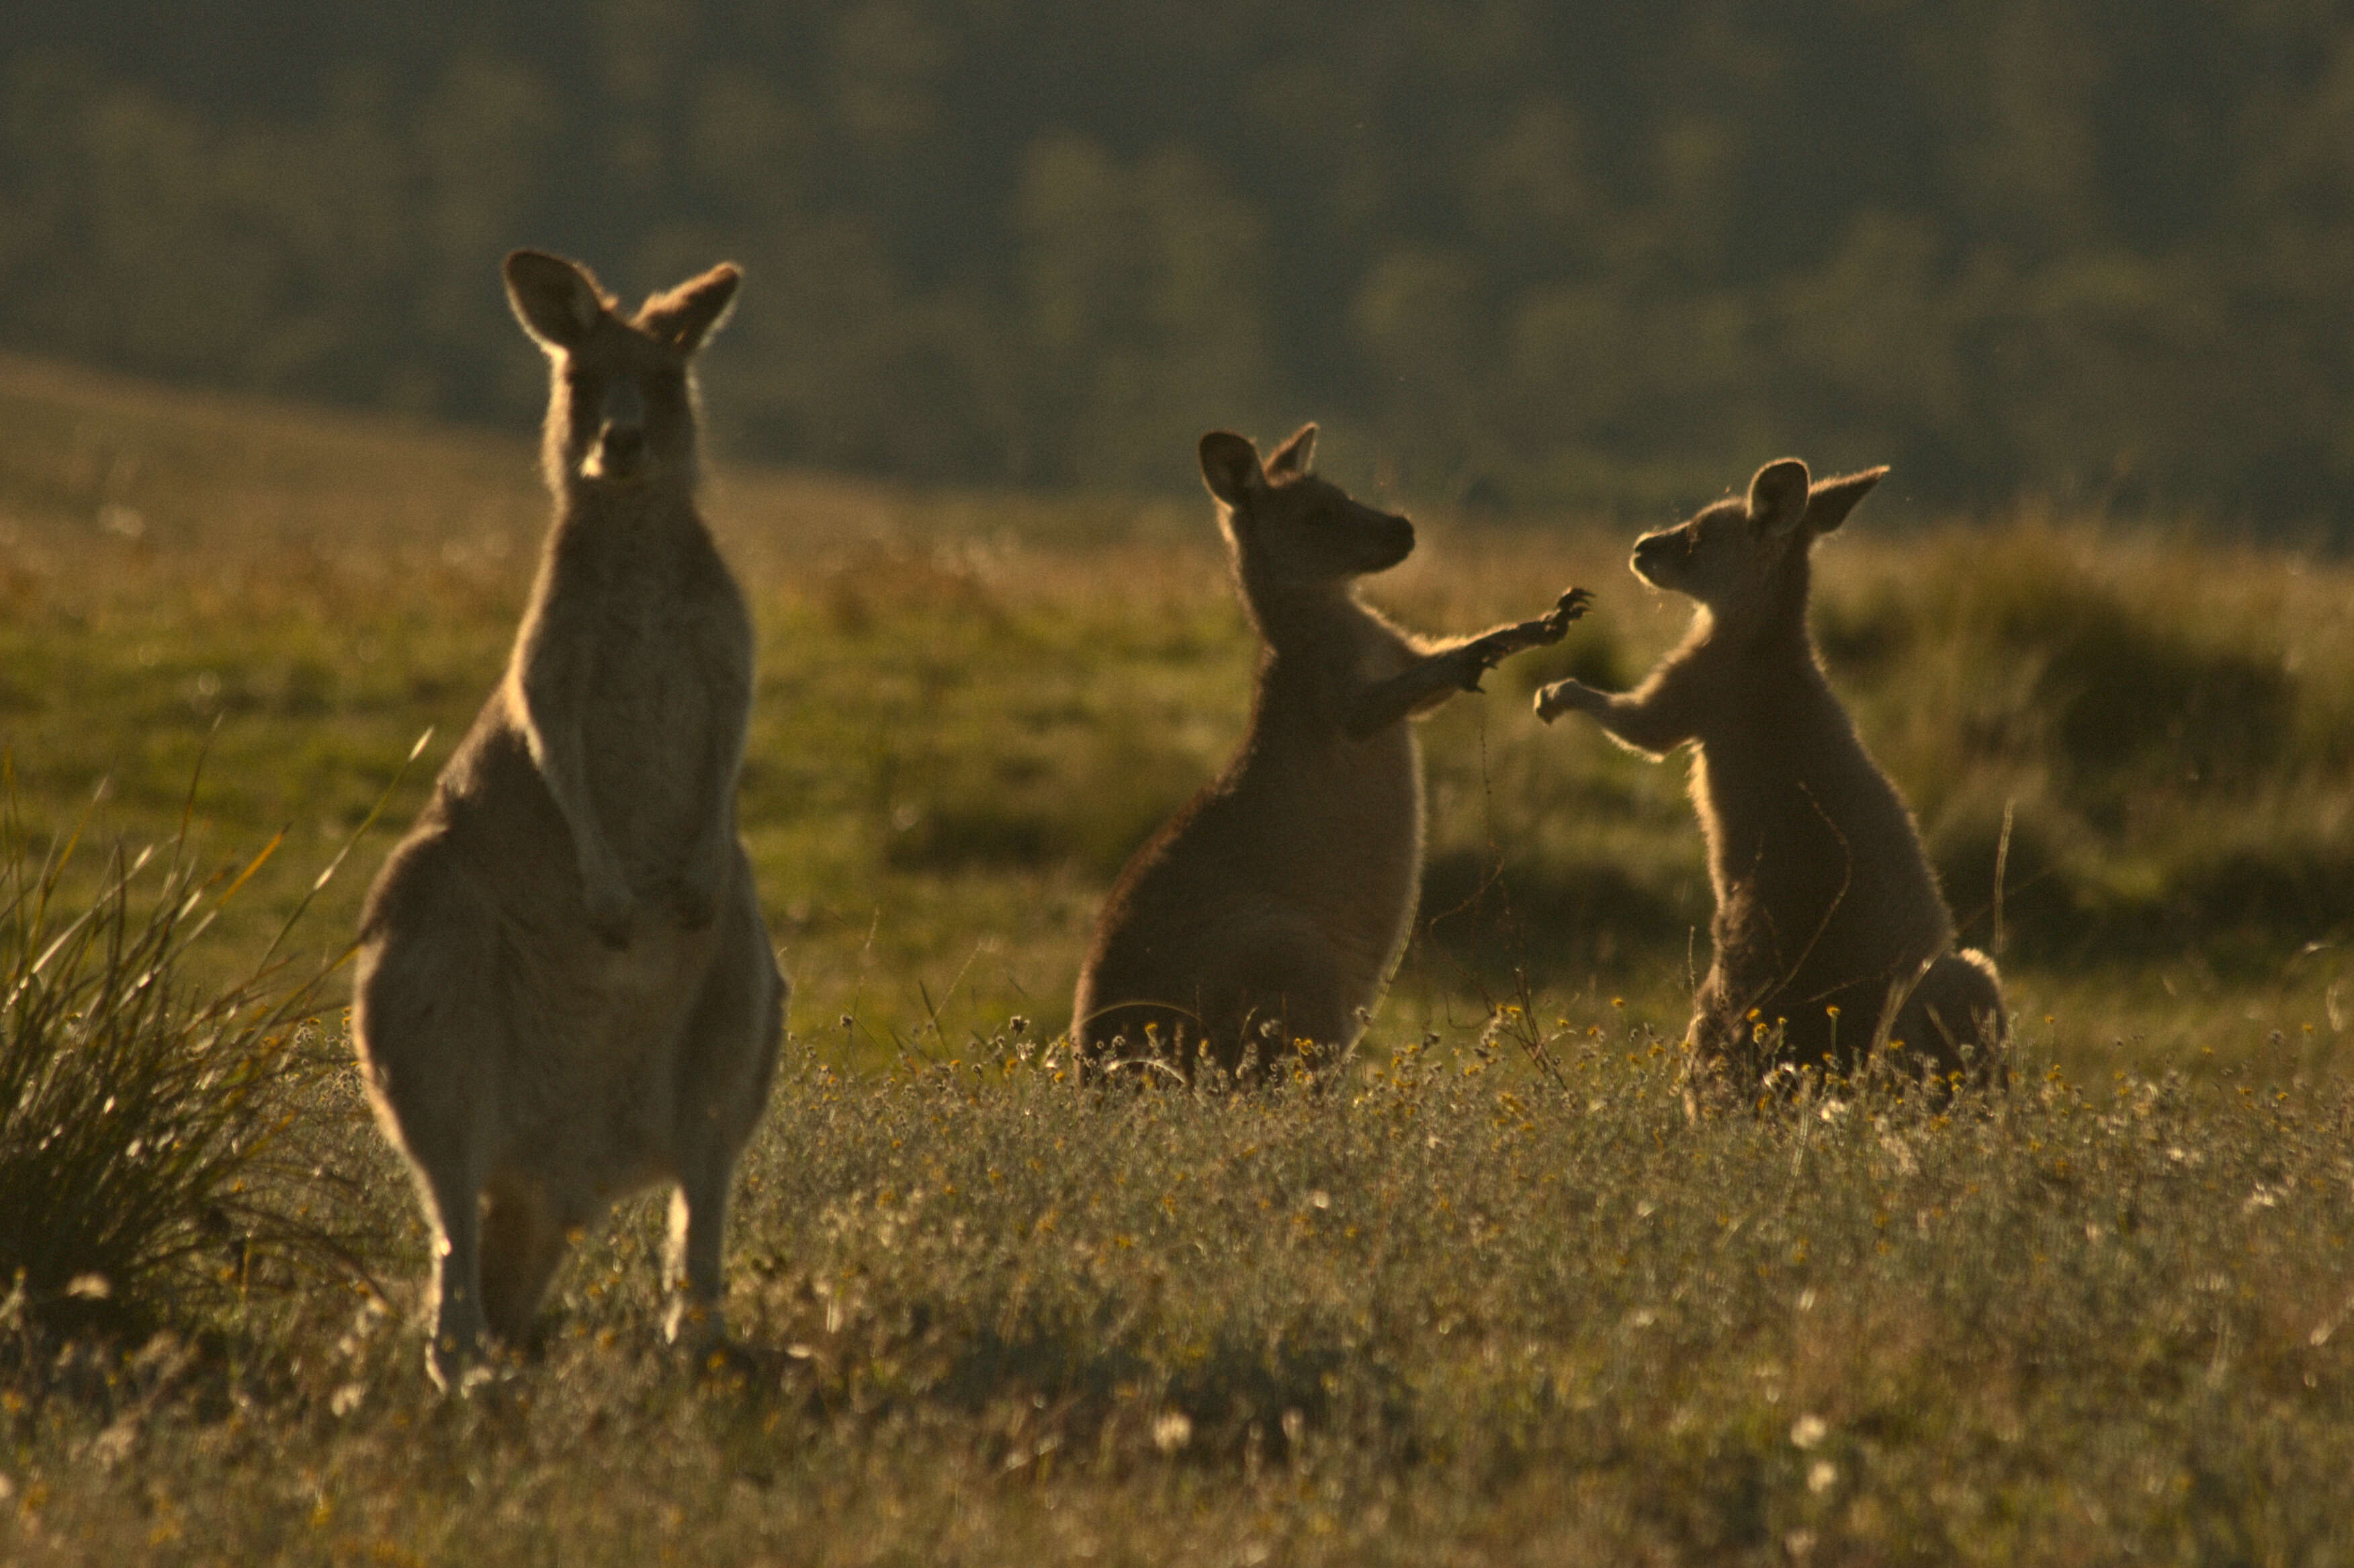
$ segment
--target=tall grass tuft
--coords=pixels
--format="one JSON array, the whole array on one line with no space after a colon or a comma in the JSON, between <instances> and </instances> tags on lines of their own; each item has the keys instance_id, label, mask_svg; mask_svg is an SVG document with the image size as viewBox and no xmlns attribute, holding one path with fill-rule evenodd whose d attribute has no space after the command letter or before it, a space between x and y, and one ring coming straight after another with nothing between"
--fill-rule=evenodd
<instances>
[{"instance_id":1,"label":"tall grass tuft","mask_svg":"<svg viewBox=\"0 0 2354 1568\"><path fill-rule=\"evenodd\" d=\"M42 852L16 818L12 797L0 826L0 1318L59 1334L129 1334L188 1317L207 1300L253 1282L256 1269L347 1254L330 1229L310 1218L298 1193L320 1179L302 1156L292 1107L327 1068L312 1020L321 974L297 982L267 959L246 982L199 990L178 978L191 947L276 847L276 841L240 871L204 871L190 861L186 829L166 846L110 851L93 888L71 876L80 830Z\"/></svg>"}]
</instances>

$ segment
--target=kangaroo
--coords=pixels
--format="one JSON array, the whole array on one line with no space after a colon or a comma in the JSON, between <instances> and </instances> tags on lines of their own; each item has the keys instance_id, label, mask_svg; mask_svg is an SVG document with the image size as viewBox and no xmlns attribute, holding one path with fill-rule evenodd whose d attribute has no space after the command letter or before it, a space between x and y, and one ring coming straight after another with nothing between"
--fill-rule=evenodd
<instances>
[{"instance_id":1,"label":"kangaroo","mask_svg":"<svg viewBox=\"0 0 2354 1568\"><path fill-rule=\"evenodd\" d=\"M521 1345L569 1238L621 1194L657 1181L674 1182L666 1270L666 1336L702 1348L718 1341L723 1225L734 1164L764 1107L789 998L737 833L735 801L752 688L752 631L746 602L698 513L694 355L729 310L740 274L726 263L622 316L585 268L526 249L504 264L510 304L552 367L543 458L556 514L506 672L369 891L362 919L353 1030L378 1123L411 1165L433 1235L429 1371L441 1387L464 1386L489 1337Z\"/></svg>"},{"instance_id":2,"label":"kangaroo","mask_svg":"<svg viewBox=\"0 0 2354 1568\"><path fill-rule=\"evenodd\" d=\"M1411 637L1358 601L1353 579L1396 566L1415 546L1413 524L1360 504L1310 471L1317 427L1308 424L1264 462L1249 440L1224 430L1204 436L1198 451L1246 611L1262 643L1248 729L1227 767L1133 855L1101 910L1076 992L1073 1039L1090 1070L1152 1061L1190 1080L1201 1056L1239 1079L1252 1075L1263 1051L1293 1047L1328 1063L1352 1049L1402 953L1416 902L1423 859L1424 810L1417 742L1405 720L1431 711L1514 652L1562 641L1587 596L1573 588L1549 615L1442 645Z\"/></svg>"},{"instance_id":3,"label":"kangaroo","mask_svg":"<svg viewBox=\"0 0 2354 1568\"><path fill-rule=\"evenodd\" d=\"M1943 1075L1963 1069L1967 1045L1986 1068L2007 1037L1998 972L1985 954L1955 948L1955 927L1905 803L1868 754L1822 672L1807 624L1811 549L1881 480L1885 467L1811 483L1804 463L1784 459L1759 469L1744 500L1725 498L1677 527L1640 537L1630 567L1641 579L1698 601L1690 634L1633 693L1607 695L1571 679L1543 688L1534 700L1541 719L1582 711L1625 746L1655 758L1685 742L1695 742L1691 790L1707 846L1715 900L1712 965L1700 990L1687 1043L1696 1088L1726 1076L1755 1083L1779 1059L1853 1069L1865 1049L1902 1042Z\"/></svg>"}]
</instances>

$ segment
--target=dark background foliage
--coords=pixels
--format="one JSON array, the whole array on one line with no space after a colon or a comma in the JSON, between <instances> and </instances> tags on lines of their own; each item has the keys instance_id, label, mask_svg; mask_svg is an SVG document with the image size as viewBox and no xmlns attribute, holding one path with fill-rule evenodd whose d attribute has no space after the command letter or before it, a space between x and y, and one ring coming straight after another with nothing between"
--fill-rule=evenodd
<instances>
[{"instance_id":1,"label":"dark background foliage","mask_svg":"<svg viewBox=\"0 0 2354 1568\"><path fill-rule=\"evenodd\" d=\"M1713 492L1783 449L1832 466L1889 461L1922 504L1994 508L2028 491L2118 512L2176 511L2346 536L2354 491L2354 16L2329 0L1838 0L1801 8L1753 0L601 0L598 2L12 0L0 30L0 344L185 379L512 425L530 418L542 381L496 291L496 256L525 242L581 255L631 296L728 254L751 272L741 321L709 371L716 418L737 455L956 482L1157 488L1191 483L1191 440L1212 423L1273 434L1318 416L1401 493L1472 504L1655 506Z\"/></svg>"}]
</instances>

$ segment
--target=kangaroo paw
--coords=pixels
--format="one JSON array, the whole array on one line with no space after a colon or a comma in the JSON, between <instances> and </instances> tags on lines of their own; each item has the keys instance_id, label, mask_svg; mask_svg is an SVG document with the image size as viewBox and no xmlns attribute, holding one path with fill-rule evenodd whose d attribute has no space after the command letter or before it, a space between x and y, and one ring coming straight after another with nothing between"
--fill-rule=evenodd
<instances>
[{"instance_id":1,"label":"kangaroo paw","mask_svg":"<svg viewBox=\"0 0 2354 1568\"><path fill-rule=\"evenodd\" d=\"M605 946L617 950L625 948L630 945L637 922L636 901L624 886L591 889L588 901L587 916L591 928Z\"/></svg>"},{"instance_id":2,"label":"kangaroo paw","mask_svg":"<svg viewBox=\"0 0 2354 1568\"><path fill-rule=\"evenodd\" d=\"M1564 713L1596 711L1606 700L1604 695L1573 678L1554 683L1539 690L1533 699L1533 711L1542 721L1550 723Z\"/></svg>"},{"instance_id":3,"label":"kangaroo paw","mask_svg":"<svg viewBox=\"0 0 2354 1568\"><path fill-rule=\"evenodd\" d=\"M682 928L691 932L707 929L716 918L719 901L717 885L705 884L698 878L683 875L665 882L658 895L663 907L673 916Z\"/></svg>"}]
</instances>

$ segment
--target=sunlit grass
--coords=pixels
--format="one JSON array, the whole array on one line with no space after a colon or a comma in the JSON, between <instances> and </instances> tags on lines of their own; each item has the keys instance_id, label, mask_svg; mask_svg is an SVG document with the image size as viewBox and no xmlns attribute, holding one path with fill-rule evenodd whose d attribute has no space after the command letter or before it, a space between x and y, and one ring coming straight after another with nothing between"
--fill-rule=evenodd
<instances>
[{"instance_id":1,"label":"sunlit grass","mask_svg":"<svg viewBox=\"0 0 2354 1568\"><path fill-rule=\"evenodd\" d=\"M1422 1043L1320 1092L1083 1095L1051 1046L1005 1032L962 1056L859 1076L796 1048L741 1184L728 1307L746 1357L699 1380L654 1347L649 1208L587 1245L560 1278L546 1357L461 1403L431 1393L408 1315L324 1287L258 1315L224 1422L196 1408L197 1374L120 1365L111 1402L46 1401L0 1415L16 1499L0 1533L27 1561L174 1550L256 1557L620 1563L679 1556L842 1561L1418 1562L1445 1552L1599 1562L1927 1556L1950 1562L2084 1561L2224 1551L2319 1562L2350 1544L2335 1493L2354 1426L2347 1281L2354 1238L2345 1086L2232 1068L2213 1080L2071 1077L2028 1029L2012 1091L1938 1112L1873 1091L1814 1087L1769 1112L1686 1122L1670 1044L1604 1005Z\"/></svg>"},{"instance_id":2,"label":"sunlit grass","mask_svg":"<svg viewBox=\"0 0 2354 1568\"><path fill-rule=\"evenodd\" d=\"M89 850L74 832L33 853L10 800L0 805L0 1281L6 1281L0 1324L52 1336L95 1330L119 1335L190 1319L197 1308L299 1266L338 1262L351 1255L338 1239L346 1184L309 1158L323 1089L344 1071L321 1044L319 981L263 952L244 954L248 977L226 987L190 981L190 954L276 846L245 865L208 871L187 858L186 840L138 849ZM86 894L68 891L77 853L102 862Z\"/></svg>"}]
</instances>

